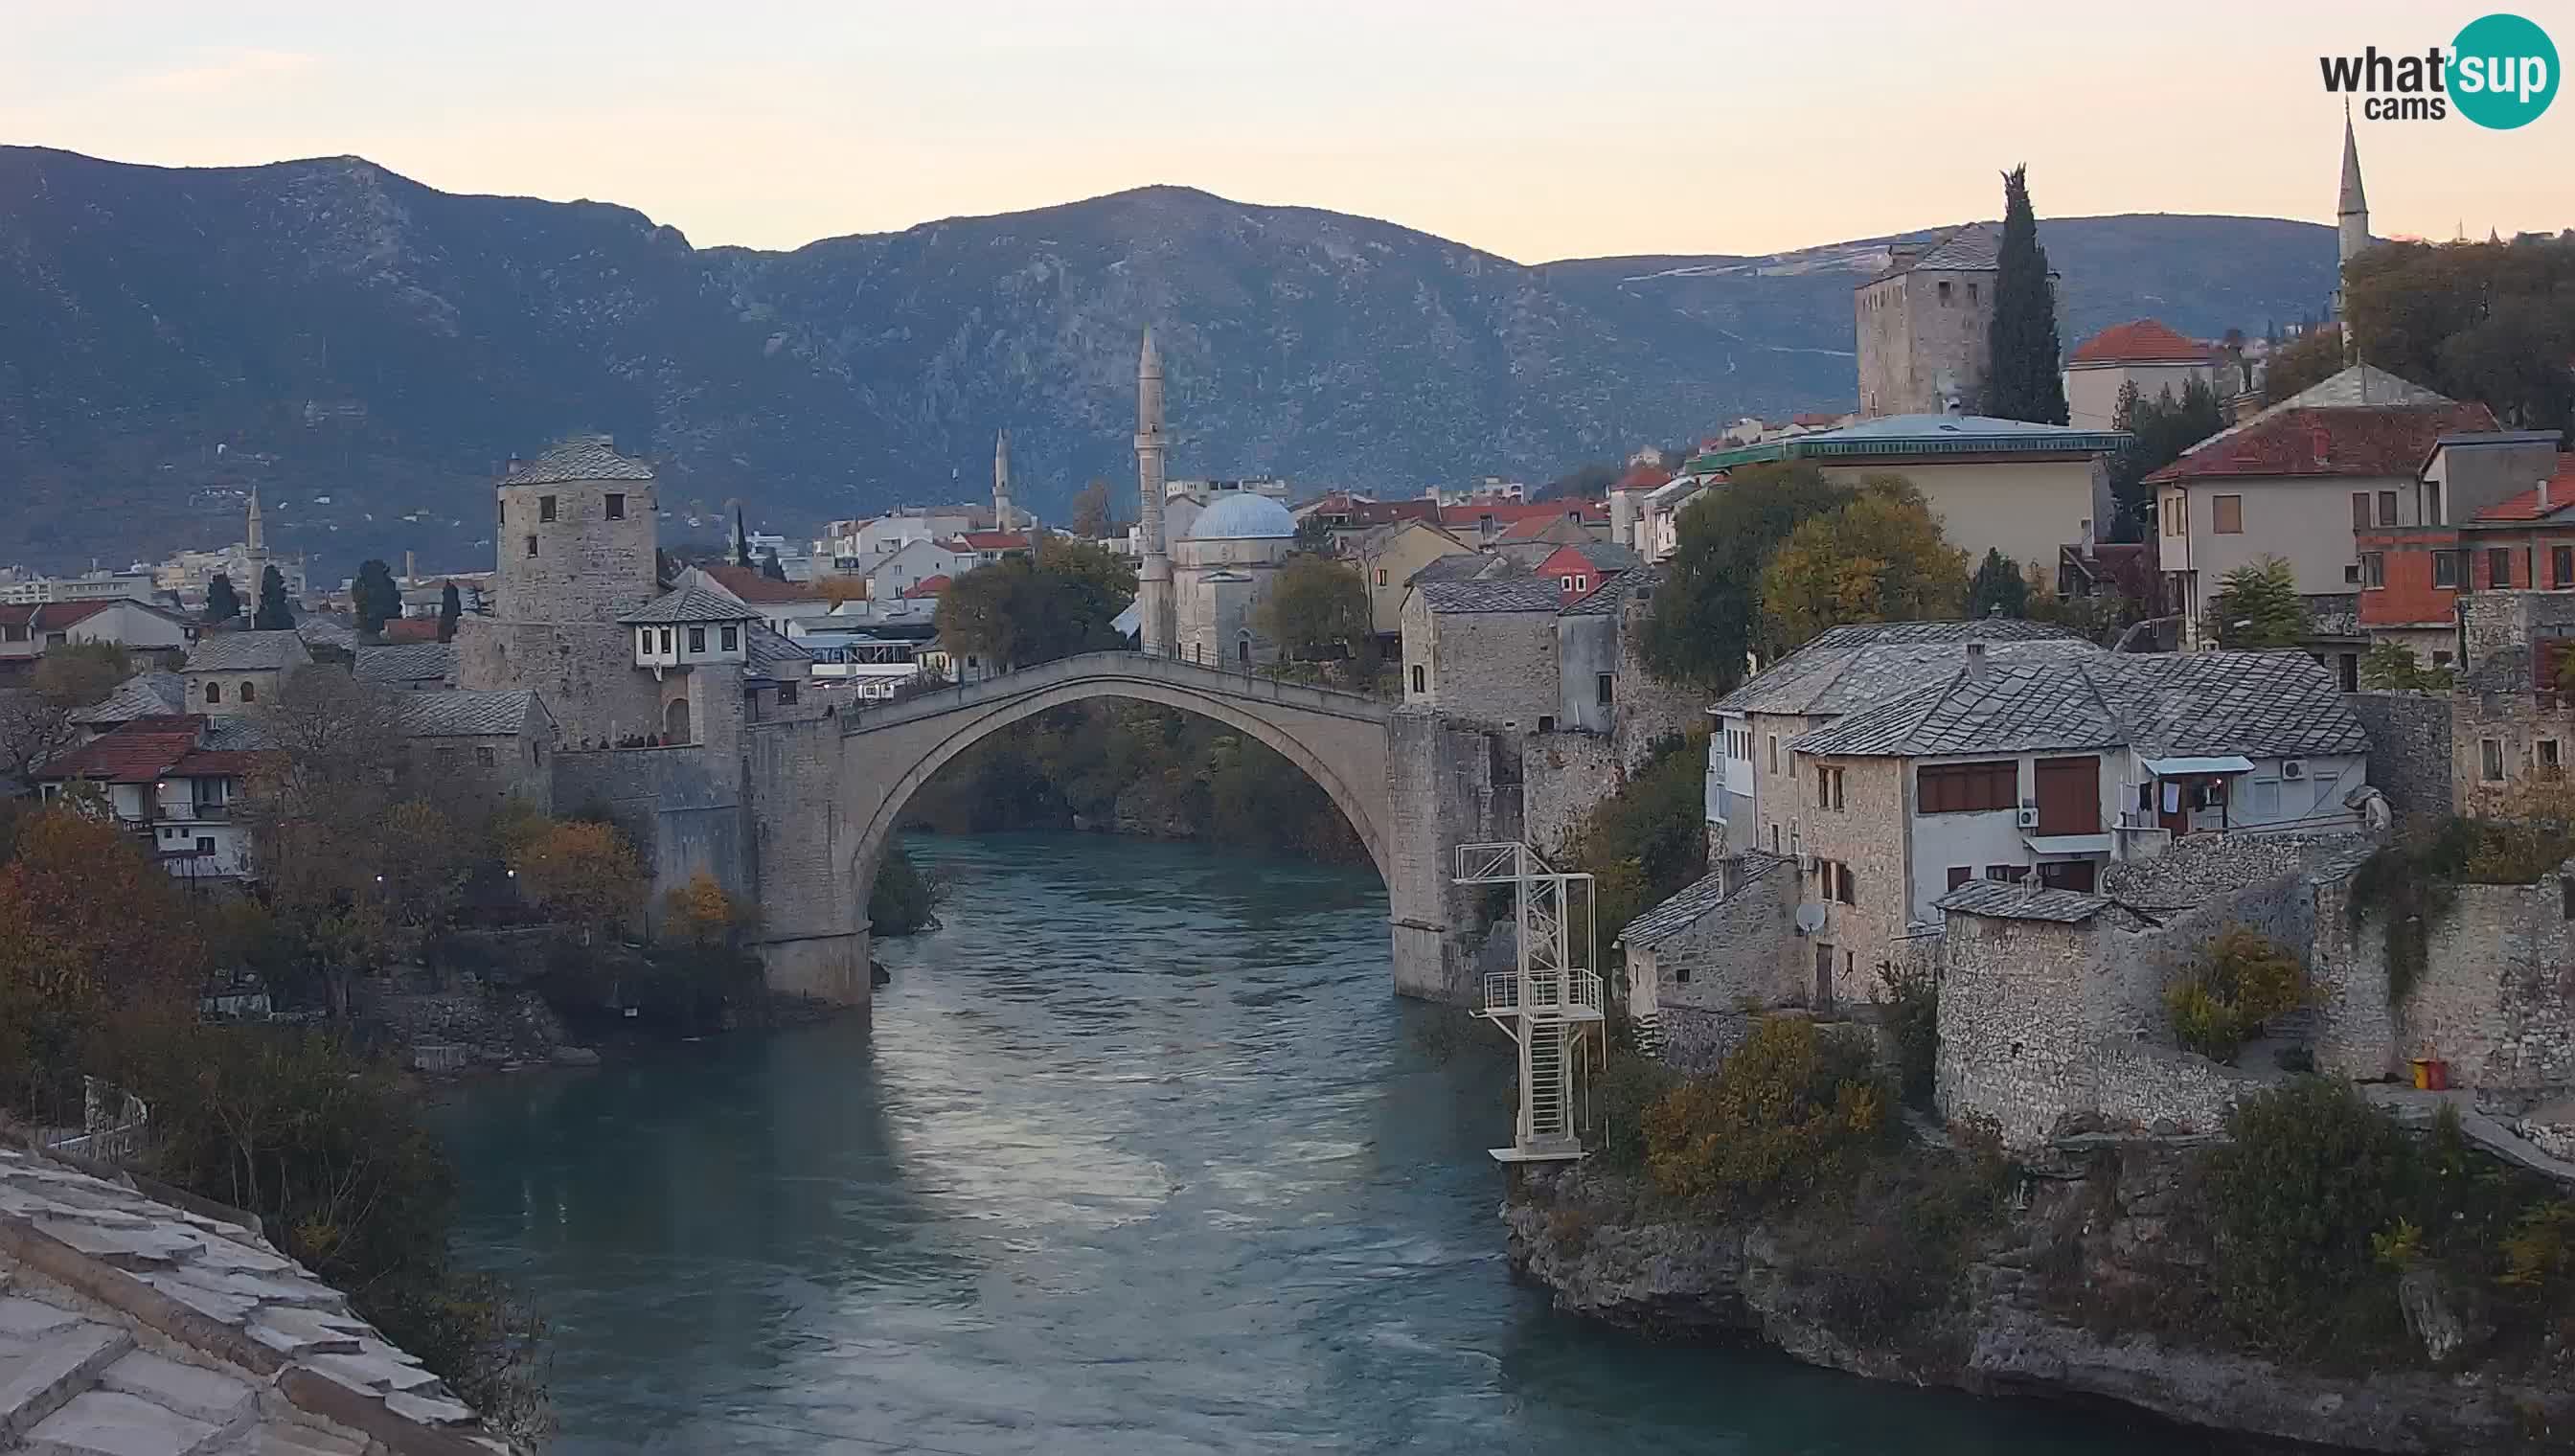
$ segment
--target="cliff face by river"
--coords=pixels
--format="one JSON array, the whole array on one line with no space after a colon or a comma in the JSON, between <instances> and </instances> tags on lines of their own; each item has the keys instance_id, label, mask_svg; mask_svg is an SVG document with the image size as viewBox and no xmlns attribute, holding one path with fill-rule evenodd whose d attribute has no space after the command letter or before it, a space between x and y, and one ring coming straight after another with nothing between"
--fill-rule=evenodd
<instances>
[{"instance_id":1,"label":"cliff face by river","mask_svg":"<svg viewBox=\"0 0 2575 1456\"><path fill-rule=\"evenodd\" d=\"M1950 1265L1920 1245L1942 1236L1886 1218L1801 1213L1768 1221L1708 1222L1659 1202L1636 1180L1587 1163L1525 1168L1503 1209L1513 1268L1549 1288L1562 1311L1664 1336L1760 1342L1807 1362L1879 1380L1956 1387L1982 1394L2116 1400L2181 1423L2264 1438L2379 1452L2575 1451L2575 1356L2560 1338L2510 1356L2337 1370L2299 1368L2235 1348L2205 1316L2211 1276L2208 1235L2196 1210L2187 1147L2105 1136L2022 1168L1997 1220L1963 1241ZM2458 1337L2458 1318L2438 1290L2407 1286L2407 1328Z\"/></svg>"}]
</instances>

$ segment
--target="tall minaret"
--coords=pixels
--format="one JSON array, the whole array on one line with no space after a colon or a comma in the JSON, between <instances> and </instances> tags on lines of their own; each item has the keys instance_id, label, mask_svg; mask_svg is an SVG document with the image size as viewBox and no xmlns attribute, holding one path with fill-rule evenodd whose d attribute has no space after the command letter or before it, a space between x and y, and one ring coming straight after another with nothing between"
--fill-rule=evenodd
<instances>
[{"instance_id":1,"label":"tall minaret","mask_svg":"<svg viewBox=\"0 0 2575 1456\"><path fill-rule=\"evenodd\" d=\"M995 530L1005 532L1016 530L1015 513L1011 497L1010 466L1010 441L1008 431L1004 427L997 436L995 463L994 502Z\"/></svg>"},{"instance_id":2,"label":"tall minaret","mask_svg":"<svg viewBox=\"0 0 2575 1456\"><path fill-rule=\"evenodd\" d=\"M2338 261L2337 284L2333 299L2333 317L2342 324L2345 363L2357 363L2356 337L2346 314L2347 271L2355 259L2370 246L2368 210L2349 107L2346 102L2346 124L2341 166L2338 206Z\"/></svg>"},{"instance_id":3,"label":"tall minaret","mask_svg":"<svg viewBox=\"0 0 2575 1456\"><path fill-rule=\"evenodd\" d=\"M248 504L245 543L246 553L254 558L264 555L265 548L263 516L256 485L251 490Z\"/></svg>"},{"instance_id":4,"label":"tall minaret","mask_svg":"<svg viewBox=\"0 0 2575 1456\"><path fill-rule=\"evenodd\" d=\"M1150 326L1145 332L1140 359L1138 387L1138 429L1135 439L1140 485L1140 546L1143 556L1139 577L1140 643L1146 653L1168 657L1174 653L1176 633L1172 597L1172 571L1164 537L1167 438L1164 427L1164 383L1162 366Z\"/></svg>"}]
</instances>

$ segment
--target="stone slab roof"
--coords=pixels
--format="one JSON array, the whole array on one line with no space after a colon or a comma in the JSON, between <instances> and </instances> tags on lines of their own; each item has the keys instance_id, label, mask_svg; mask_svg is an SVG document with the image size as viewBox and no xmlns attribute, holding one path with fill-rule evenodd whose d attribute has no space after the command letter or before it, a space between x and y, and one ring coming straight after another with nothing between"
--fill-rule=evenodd
<instances>
[{"instance_id":1,"label":"stone slab roof","mask_svg":"<svg viewBox=\"0 0 2575 1456\"><path fill-rule=\"evenodd\" d=\"M2331 672L2300 652L2095 655L2052 661L1989 664L1980 679L1967 667L1960 651L1939 680L1877 708L1855 713L1794 739L1793 750L1820 755L1915 756L2128 746L2151 756L2226 754L2266 756L2354 753L2368 750L2367 734L2344 702Z\"/></svg>"},{"instance_id":2,"label":"stone slab roof","mask_svg":"<svg viewBox=\"0 0 2575 1456\"><path fill-rule=\"evenodd\" d=\"M1526 575L1528 569L1518 562L1495 553L1479 551L1468 551L1442 555L1426 563L1407 579L1407 585L1422 585L1435 582L1458 582Z\"/></svg>"},{"instance_id":3,"label":"stone slab roof","mask_svg":"<svg viewBox=\"0 0 2575 1456\"><path fill-rule=\"evenodd\" d=\"M1717 866L1655 907L1631 920L1616 939L1614 944L1650 947L1688 927L1710 911L1789 862L1786 858L1755 850L1736 856L1736 879L1731 892L1726 888L1723 867Z\"/></svg>"},{"instance_id":4,"label":"stone slab roof","mask_svg":"<svg viewBox=\"0 0 2575 1456\"><path fill-rule=\"evenodd\" d=\"M182 666L182 672L279 671L313 662L300 634L290 630L225 633L206 636L190 651Z\"/></svg>"},{"instance_id":5,"label":"stone slab roof","mask_svg":"<svg viewBox=\"0 0 2575 1456\"><path fill-rule=\"evenodd\" d=\"M364 1450L403 1456L452 1456L508 1450L438 1378L353 1313L345 1297L269 1244L251 1216L176 1195L156 1196L48 1157L0 1147L0 1437L33 1452L155 1456L344 1456Z\"/></svg>"},{"instance_id":6,"label":"stone slab roof","mask_svg":"<svg viewBox=\"0 0 2575 1456\"><path fill-rule=\"evenodd\" d=\"M1498 579L1462 581L1416 581L1432 614L1545 612L1553 615L1561 606L1561 594L1553 584L1523 575Z\"/></svg>"},{"instance_id":7,"label":"stone slab roof","mask_svg":"<svg viewBox=\"0 0 2575 1456\"><path fill-rule=\"evenodd\" d=\"M1996 918L2081 923L2113 907L2116 902L2104 896L2076 891L1986 880L1972 880L1934 900L1934 906L1945 911L1976 914Z\"/></svg>"},{"instance_id":8,"label":"stone slab roof","mask_svg":"<svg viewBox=\"0 0 2575 1456\"><path fill-rule=\"evenodd\" d=\"M360 682L390 684L435 681L454 682L457 669L457 658L454 643L430 643L357 648L354 659L352 674Z\"/></svg>"},{"instance_id":9,"label":"stone slab roof","mask_svg":"<svg viewBox=\"0 0 2575 1456\"><path fill-rule=\"evenodd\" d=\"M73 712L68 716L72 723L81 725L125 723L137 718L176 715L185 709L185 681L173 672L146 671L129 678L101 702Z\"/></svg>"},{"instance_id":10,"label":"stone slab roof","mask_svg":"<svg viewBox=\"0 0 2575 1456\"><path fill-rule=\"evenodd\" d=\"M537 696L529 690L459 690L450 692L401 694L399 707L404 733L413 737L518 735L524 728Z\"/></svg>"},{"instance_id":11,"label":"stone slab roof","mask_svg":"<svg viewBox=\"0 0 2575 1456\"><path fill-rule=\"evenodd\" d=\"M513 486L602 481L652 481L656 477L647 463L619 454L610 436L580 436L561 441L531 461L512 461L502 475L500 485Z\"/></svg>"},{"instance_id":12,"label":"stone slab roof","mask_svg":"<svg viewBox=\"0 0 2575 1456\"><path fill-rule=\"evenodd\" d=\"M754 623L748 630L746 649L748 666L753 674L773 678L802 679L808 676L812 655L799 645L762 624Z\"/></svg>"},{"instance_id":13,"label":"stone slab roof","mask_svg":"<svg viewBox=\"0 0 2575 1456\"><path fill-rule=\"evenodd\" d=\"M695 585L688 585L658 597L648 604L618 618L621 625L638 626L693 625L759 621L759 614L744 604Z\"/></svg>"},{"instance_id":14,"label":"stone slab roof","mask_svg":"<svg viewBox=\"0 0 2575 1456\"><path fill-rule=\"evenodd\" d=\"M1617 613L1631 600L1648 597L1667 577L1664 567L1657 566L1622 570L1589 593L1563 609L1564 615L1608 615Z\"/></svg>"},{"instance_id":15,"label":"stone slab roof","mask_svg":"<svg viewBox=\"0 0 2575 1456\"><path fill-rule=\"evenodd\" d=\"M1763 713L1828 716L1879 706L1894 696L1928 687L1962 668L1965 642L1986 642L1991 662L2106 655L2102 648L2061 629L2014 619L1991 618L1973 621L1863 625L1833 628L1718 701L1712 712Z\"/></svg>"}]
</instances>

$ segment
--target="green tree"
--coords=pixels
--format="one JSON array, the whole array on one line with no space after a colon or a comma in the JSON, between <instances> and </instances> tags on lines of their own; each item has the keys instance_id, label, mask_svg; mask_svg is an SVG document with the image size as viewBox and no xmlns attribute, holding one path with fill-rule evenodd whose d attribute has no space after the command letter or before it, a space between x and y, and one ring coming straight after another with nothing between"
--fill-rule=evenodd
<instances>
[{"instance_id":1,"label":"green tree","mask_svg":"<svg viewBox=\"0 0 2575 1456\"><path fill-rule=\"evenodd\" d=\"M2396 642L2383 642L2373 646L2359 659L2358 672L2361 687L2371 690L2447 694L2453 689L2454 675L2450 668L2425 668L2412 648Z\"/></svg>"},{"instance_id":2,"label":"green tree","mask_svg":"<svg viewBox=\"0 0 2575 1456\"><path fill-rule=\"evenodd\" d=\"M380 636L386 623L400 617L402 609L401 593L386 562L381 559L370 559L362 563L352 587L353 602L360 631L370 637Z\"/></svg>"},{"instance_id":3,"label":"green tree","mask_svg":"<svg viewBox=\"0 0 2575 1456\"><path fill-rule=\"evenodd\" d=\"M1968 587L1966 614L1971 620L1995 616L2019 618L2027 617L2030 587L2021 570L1995 548L1990 548Z\"/></svg>"},{"instance_id":4,"label":"green tree","mask_svg":"<svg viewBox=\"0 0 2575 1456\"><path fill-rule=\"evenodd\" d=\"M241 614L241 604L233 583L227 574L218 572L209 580L204 619L209 625L218 625L230 622Z\"/></svg>"},{"instance_id":5,"label":"green tree","mask_svg":"<svg viewBox=\"0 0 2575 1456\"><path fill-rule=\"evenodd\" d=\"M747 570L754 570L757 566L751 551L743 510L738 504L737 511L737 529L734 545L735 565Z\"/></svg>"},{"instance_id":6,"label":"green tree","mask_svg":"<svg viewBox=\"0 0 2575 1456\"><path fill-rule=\"evenodd\" d=\"M2339 328L2328 327L2313 329L2286 344L2274 348L2268 355L2264 370L2263 395L2265 406L2279 403L2326 380L2343 369L2343 344Z\"/></svg>"},{"instance_id":7,"label":"green tree","mask_svg":"<svg viewBox=\"0 0 2575 1456\"><path fill-rule=\"evenodd\" d=\"M1850 490L1829 483L1811 463L1793 462L1742 467L1731 473L1729 482L1705 492L1683 510L1665 584L1654 595L1642 642L1646 664L1657 677L1721 694L1732 690L1745 676L1749 656L1759 647L1758 584L1773 552L1801 523L1839 508L1854 498Z\"/></svg>"},{"instance_id":8,"label":"green tree","mask_svg":"<svg viewBox=\"0 0 2575 1456\"><path fill-rule=\"evenodd\" d=\"M760 571L766 580L785 583L788 579L777 552L769 551L762 555Z\"/></svg>"},{"instance_id":9,"label":"green tree","mask_svg":"<svg viewBox=\"0 0 2575 1456\"><path fill-rule=\"evenodd\" d=\"M1071 530L1079 538L1096 542L1109 536L1112 532L1114 519L1110 489L1107 480L1094 478L1073 500Z\"/></svg>"},{"instance_id":10,"label":"green tree","mask_svg":"<svg viewBox=\"0 0 2575 1456\"><path fill-rule=\"evenodd\" d=\"M2256 650L2294 647L2311 635L2310 612L2299 595L2293 569L2283 558L2268 557L2228 572L2222 580L2221 589L2211 604L2205 630L2228 650Z\"/></svg>"},{"instance_id":11,"label":"green tree","mask_svg":"<svg viewBox=\"0 0 2575 1456\"><path fill-rule=\"evenodd\" d=\"M1948 546L1920 493L1900 477L1874 477L1865 483L1860 498L1832 513L1802 522L1779 548L1761 575L1760 600L1763 638L1776 653L1792 651L1831 627L1850 624L1953 619L1962 611L1969 581L1966 553Z\"/></svg>"},{"instance_id":12,"label":"green tree","mask_svg":"<svg viewBox=\"0 0 2575 1456\"><path fill-rule=\"evenodd\" d=\"M1365 585L1355 570L1324 557L1300 553L1289 558L1279 571L1269 595L1255 608L1254 618L1261 633L1275 644L1283 657L1291 661L1318 661L1347 655L1359 658L1372 643L1372 615Z\"/></svg>"},{"instance_id":13,"label":"green tree","mask_svg":"<svg viewBox=\"0 0 2575 1456\"><path fill-rule=\"evenodd\" d=\"M2346 273L2347 311L2362 360L2457 399L2486 403L2506 424L2523 429L2575 429L2575 375L2566 365L2575 355L2575 235L2503 242L2377 245L2353 261Z\"/></svg>"},{"instance_id":14,"label":"green tree","mask_svg":"<svg viewBox=\"0 0 2575 1456\"><path fill-rule=\"evenodd\" d=\"M2114 427L2133 436L2131 444L2110 462L2111 487L2119 515L2118 535L2139 540L2148 516L2147 504L2152 497L2142 482L2218 431L2223 422L2221 405L2213 388L2203 380L2188 380L2179 399L2166 387L2151 401L2140 398L2133 381L2123 386Z\"/></svg>"},{"instance_id":15,"label":"green tree","mask_svg":"<svg viewBox=\"0 0 2575 1456\"><path fill-rule=\"evenodd\" d=\"M273 565L264 568L260 585L258 606L253 618L253 629L260 631L289 631L295 626L284 579L279 568Z\"/></svg>"},{"instance_id":16,"label":"green tree","mask_svg":"<svg viewBox=\"0 0 2575 1456\"><path fill-rule=\"evenodd\" d=\"M2039 243L2023 165L2004 174L2005 207L1989 339L1990 371L1988 379L1986 413L1999 418L2062 425L2069 419L2063 388L2054 292L2045 252Z\"/></svg>"},{"instance_id":17,"label":"green tree","mask_svg":"<svg viewBox=\"0 0 2575 1456\"><path fill-rule=\"evenodd\" d=\"M104 642L74 642L47 651L28 680L28 686L46 702L68 711L100 703L134 673L131 655L122 645Z\"/></svg>"},{"instance_id":18,"label":"green tree","mask_svg":"<svg viewBox=\"0 0 2575 1456\"><path fill-rule=\"evenodd\" d=\"M451 581L443 585L437 631L437 640L442 643L453 642L456 637L462 613L460 592L455 583Z\"/></svg>"},{"instance_id":19,"label":"green tree","mask_svg":"<svg viewBox=\"0 0 2575 1456\"><path fill-rule=\"evenodd\" d=\"M1113 621L1135 597L1134 567L1096 545L1045 535L1030 553L976 569L958 578L940 598L935 620L940 637L953 651L976 655L1005 668L1029 666L1082 652L1106 650L1119 645Z\"/></svg>"}]
</instances>

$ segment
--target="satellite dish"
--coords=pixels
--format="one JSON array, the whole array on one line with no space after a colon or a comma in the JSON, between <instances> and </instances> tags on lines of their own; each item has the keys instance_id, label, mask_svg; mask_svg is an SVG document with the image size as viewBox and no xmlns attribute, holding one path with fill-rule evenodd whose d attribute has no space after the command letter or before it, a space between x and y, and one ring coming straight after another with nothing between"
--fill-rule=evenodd
<instances>
[{"instance_id":1,"label":"satellite dish","mask_svg":"<svg viewBox=\"0 0 2575 1456\"><path fill-rule=\"evenodd\" d=\"M1823 928L1826 920L1826 909L1821 903L1800 903L1794 911L1794 924L1798 934L1810 935Z\"/></svg>"}]
</instances>

